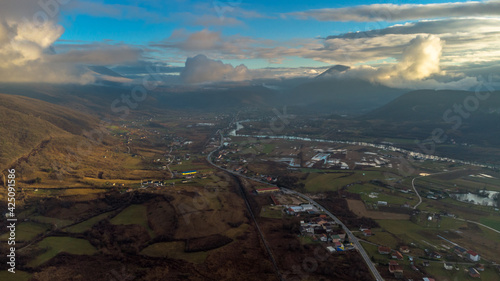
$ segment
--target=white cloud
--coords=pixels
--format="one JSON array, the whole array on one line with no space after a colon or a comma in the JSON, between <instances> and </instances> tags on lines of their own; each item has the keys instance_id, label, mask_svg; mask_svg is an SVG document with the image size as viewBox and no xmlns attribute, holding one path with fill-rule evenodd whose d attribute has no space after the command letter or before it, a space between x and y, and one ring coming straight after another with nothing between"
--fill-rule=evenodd
<instances>
[{"instance_id":1,"label":"white cloud","mask_svg":"<svg viewBox=\"0 0 500 281\"><path fill-rule=\"evenodd\" d=\"M48 9L37 1L28 1L2 0L2 8L0 15L4 21L0 21L0 82L17 82L78 83L82 84L94 82L94 76L82 65L89 64L111 64L137 60L141 52L126 46L100 45L99 48L76 49L60 53L55 52L54 44L64 32L64 28L55 22L61 7L52 6Z\"/></svg>"},{"instance_id":2,"label":"white cloud","mask_svg":"<svg viewBox=\"0 0 500 281\"><path fill-rule=\"evenodd\" d=\"M186 83L197 83L221 81L242 81L250 78L248 68L242 64L234 67L230 64L225 64L221 61L217 60L212 60L203 55L198 55L194 57L187 58L184 68L180 75L182 80Z\"/></svg>"},{"instance_id":3,"label":"white cloud","mask_svg":"<svg viewBox=\"0 0 500 281\"><path fill-rule=\"evenodd\" d=\"M381 4L365 5L341 8L328 8L289 13L288 15L301 19L315 19L321 21L328 21L345 22L349 21L362 22L385 21L396 21L440 18L461 17L480 16L500 16L500 1L471 1L469 2L462 2L431 4L404 4L400 5L390 4Z\"/></svg>"},{"instance_id":4,"label":"white cloud","mask_svg":"<svg viewBox=\"0 0 500 281\"><path fill-rule=\"evenodd\" d=\"M438 74L440 71L440 61L443 45L439 37L432 35L427 36L418 36L410 41L408 46L403 52L401 60L396 64L383 71L379 79L390 79L393 77L400 77L407 80L422 80L434 74Z\"/></svg>"},{"instance_id":5,"label":"white cloud","mask_svg":"<svg viewBox=\"0 0 500 281\"><path fill-rule=\"evenodd\" d=\"M418 35L410 41L408 45L404 50L399 61L393 64L381 65L377 67L365 66L355 67L347 71L332 75L337 78L359 78L391 87L400 88L420 89L424 88L433 89L469 89L478 83L476 77L458 77L455 79L441 70L440 66L441 60L442 50L444 43L440 38L434 35Z\"/></svg>"}]
</instances>

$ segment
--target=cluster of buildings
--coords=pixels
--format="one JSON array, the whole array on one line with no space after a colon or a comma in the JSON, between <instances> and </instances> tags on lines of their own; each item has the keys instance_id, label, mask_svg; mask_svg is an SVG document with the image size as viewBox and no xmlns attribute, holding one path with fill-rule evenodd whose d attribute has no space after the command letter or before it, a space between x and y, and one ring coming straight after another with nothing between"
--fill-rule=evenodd
<instances>
[{"instance_id":1,"label":"cluster of buildings","mask_svg":"<svg viewBox=\"0 0 500 281\"><path fill-rule=\"evenodd\" d=\"M397 278L402 278L404 273L403 268L398 262L404 260L404 257L402 253L408 253L410 252L409 247L405 246L401 246L399 250L394 250L389 247L382 246L378 246L378 253L384 255L390 255L390 256L393 260L389 261L389 272L395 276Z\"/></svg>"},{"instance_id":2,"label":"cluster of buildings","mask_svg":"<svg viewBox=\"0 0 500 281\"><path fill-rule=\"evenodd\" d=\"M365 152L363 153L367 156L362 157L360 162L355 162L356 167L357 166L370 167L374 167L379 168L388 164L392 166L389 162L389 160L385 159L382 157L378 157L378 154L373 152Z\"/></svg>"},{"instance_id":3,"label":"cluster of buildings","mask_svg":"<svg viewBox=\"0 0 500 281\"><path fill-rule=\"evenodd\" d=\"M156 187L160 187L164 186L164 181L154 180L145 180L141 181L141 188Z\"/></svg>"},{"instance_id":4,"label":"cluster of buildings","mask_svg":"<svg viewBox=\"0 0 500 281\"><path fill-rule=\"evenodd\" d=\"M435 251L430 250L428 249L424 249L425 254L430 258L435 259L440 259L442 258L441 254Z\"/></svg>"},{"instance_id":5,"label":"cluster of buildings","mask_svg":"<svg viewBox=\"0 0 500 281\"><path fill-rule=\"evenodd\" d=\"M305 167L313 167L316 163L321 162L326 168L335 167L346 170L350 168L348 164L341 160L346 158L347 153L347 149L313 149L317 153L312 157L310 161L306 162Z\"/></svg>"},{"instance_id":6,"label":"cluster of buildings","mask_svg":"<svg viewBox=\"0 0 500 281\"><path fill-rule=\"evenodd\" d=\"M479 263L475 265L470 267L466 270L469 276L473 278L480 278L480 272L483 272L485 269L484 265ZM459 267L455 265L448 263L444 263L444 268L447 270L451 270L456 269L454 270L459 270Z\"/></svg>"},{"instance_id":7,"label":"cluster of buildings","mask_svg":"<svg viewBox=\"0 0 500 281\"><path fill-rule=\"evenodd\" d=\"M301 221L300 226L300 232L303 237L309 237L311 240L321 242L327 243L329 244L326 249L330 252L346 251L354 248L353 244L346 241L346 233L333 220L329 219L326 215L323 214L316 217L310 218L306 220Z\"/></svg>"},{"instance_id":8,"label":"cluster of buildings","mask_svg":"<svg viewBox=\"0 0 500 281\"><path fill-rule=\"evenodd\" d=\"M304 204L296 205L290 205L286 206L285 212L289 215L298 215L305 212L306 213L313 214L317 212L318 212L317 208L315 207L311 204L303 203Z\"/></svg>"},{"instance_id":9,"label":"cluster of buildings","mask_svg":"<svg viewBox=\"0 0 500 281\"><path fill-rule=\"evenodd\" d=\"M378 250L379 254L386 255L390 255L392 259L401 260L405 259L401 252L397 250L392 250L390 247L380 246L379 245Z\"/></svg>"}]
</instances>

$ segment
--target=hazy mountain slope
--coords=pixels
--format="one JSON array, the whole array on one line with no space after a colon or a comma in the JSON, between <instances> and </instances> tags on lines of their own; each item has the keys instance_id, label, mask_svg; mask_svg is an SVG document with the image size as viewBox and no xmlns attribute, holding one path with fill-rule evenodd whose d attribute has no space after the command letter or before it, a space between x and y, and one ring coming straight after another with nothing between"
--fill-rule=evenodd
<instances>
[{"instance_id":1,"label":"hazy mountain slope","mask_svg":"<svg viewBox=\"0 0 500 281\"><path fill-rule=\"evenodd\" d=\"M287 93L283 98L289 105L296 105L307 111L342 114L359 114L368 112L387 103L407 91L406 90L389 88L382 85L377 85L366 81L353 79L343 80L325 77L323 78L315 79L296 87Z\"/></svg>"},{"instance_id":2,"label":"hazy mountain slope","mask_svg":"<svg viewBox=\"0 0 500 281\"><path fill-rule=\"evenodd\" d=\"M34 83L32 84L0 84L0 93L29 97L73 109L77 111L99 116L101 117L110 114L112 102L118 99L121 101L122 96L131 96L132 86L125 87L94 85L55 85Z\"/></svg>"},{"instance_id":3,"label":"hazy mountain slope","mask_svg":"<svg viewBox=\"0 0 500 281\"><path fill-rule=\"evenodd\" d=\"M371 121L375 131L381 134L391 134L399 136L422 139L429 137L434 129L442 129L449 136L448 141L452 138L461 143L474 143L484 145L500 145L500 92L484 93L479 93L480 97L485 96L490 96L481 101L474 92L445 90L441 91L424 90L410 92L379 108L365 115L360 120Z\"/></svg>"},{"instance_id":4,"label":"hazy mountain slope","mask_svg":"<svg viewBox=\"0 0 500 281\"><path fill-rule=\"evenodd\" d=\"M483 116L495 117L494 113L500 111L500 92L486 93L481 93L478 95L488 95L487 99L483 100L478 99L474 92L447 90L436 91L432 90L420 90L410 92L399 97L387 104L365 115L364 119L372 119L389 120L397 116L399 121L412 121L427 120L435 122L442 122L444 113L448 110L455 111L454 104L461 106L466 113L470 113L471 117L463 119L473 119ZM474 100L479 102L477 110L467 110L473 107L466 107L465 103L470 103L471 106L474 105Z\"/></svg>"},{"instance_id":5,"label":"hazy mountain slope","mask_svg":"<svg viewBox=\"0 0 500 281\"><path fill-rule=\"evenodd\" d=\"M194 90L188 92L176 93L163 93L165 94L154 93L153 97L156 101L155 105L160 107L177 109L210 110L236 110L242 107L260 107L273 106L276 102L277 92L259 85L257 86L245 86L225 88L204 89Z\"/></svg>"}]
</instances>

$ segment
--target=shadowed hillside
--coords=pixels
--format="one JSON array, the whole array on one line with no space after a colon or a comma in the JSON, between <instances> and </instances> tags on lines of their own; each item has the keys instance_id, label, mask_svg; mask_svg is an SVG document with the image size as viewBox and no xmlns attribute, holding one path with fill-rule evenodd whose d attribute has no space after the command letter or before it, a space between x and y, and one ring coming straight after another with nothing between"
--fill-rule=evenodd
<instances>
[{"instance_id":1,"label":"shadowed hillside","mask_svg":"<svg viewBox=\"0 0 500 281\"><path fill-rule=\"evenodd\" d=\"M434 129L442 129L448 137L444 143L451 142L452 139L458 143L471 143L479 145L496 146L500 145L500 92L485 93L445 90L441 91L425 90L421 90L408 93L360 118L371 122L375 133L382 135L387 135L391 134L395 137L416 138L423 140L429 137Z\"/></svg>"}]
</instances>

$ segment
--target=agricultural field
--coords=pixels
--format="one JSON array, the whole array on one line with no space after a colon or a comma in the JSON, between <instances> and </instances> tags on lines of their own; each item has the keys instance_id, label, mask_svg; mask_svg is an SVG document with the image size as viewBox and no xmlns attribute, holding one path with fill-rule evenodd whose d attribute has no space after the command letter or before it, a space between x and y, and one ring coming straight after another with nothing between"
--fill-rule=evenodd
<instances>
[{"instance_id":1,"label":"agricultural field","mask_svg":"<svg viewBox=\"0 0 500 281\"><path fill-rule=\"evenodd\" d=\"M425 268L425 270L434 276L436 280L443 281L462 281L475 280L479 280L479 279L470 277L465 270L469 267L466 265L458 265L459 269L458 271L454 269L452 270L448 270L444 269L443 263L431 263L430 266ZM481 277L480 280L484 280L486 281L493 280L500 280L500 274L495 269L489 268L485 268L485 272L480 272Z\"/></svg>"},{"instance_id":2,"label":"agricultural field","mask_svg":"<svg viewBox=\"0 0 500 281\"><path fill-rule=\"evenodd\" d=\"M375 219L395 219L404 220L409 219L409 215L407 214L396 213L379 211L367 210L364 202L359 200L352 200L348 199L347 202L350 210L359 217L365 217Z\"/></svg>"},{"instance_id":3,"label":"agricultural field","mask_svg":"<svg viewBox=\"0 0 500 281\"><path fill-rule=\"evenodd\" d=\"M23 241L29 241L37 236L37 235L42 234L49 230L50 228L48 224L44 224L32 222L22 222L16 226L16 240L20 242ZM9 233L4 233L4 234L0 236L0 241L7 241L8 237L9 237Z\"/></svg>"},{"instance_id":4,"label":"agricultural field","mask_svg":"<svg viewBox=\"0 0 500 281\"><path fill-rule=\"evenodd\" d=\"M78 255L91 255L97 252L96 250L87 240L68 237L48 237L43 240L35 245L33 246L38 249L42 249L45 251L36 257L28 263L28 266L35 267L39 266L48 261L54 257L58 254L62 252Z\"/></svg>"},{"instance_id":5,"label":"agricultural field","mask_svg":"<svg viewBox=\"0 0 500 281\"><path fill-rule=\"evenodd\" d=\"M49 224L53 225L59 228L60 228L64 227L73 223L73 221L72 220L60 219L51 217L41 216L30 216L30 220L34 222Z\"/></svg>"},{"instance_id":6,"label":"agricultural field","mask_svg":"<svg viewBox=\"0 0 500 281\"><path fill-rule=\"evenodd\" d=\"M283 215L282 207L267 206L263 206L261 210L260 215L262 217L268 218L272 218L281 219Z\"/></svg>"},{"instance_id":7,"label":"agricultural field","mask_svg":"<svg viewBox=\"0 0 500 281\"><path fill-rule=\"evenodd\" d=\"M68 227L65 229L67 232L74 233L82 233L88 230L90 230L93 225L102 220L108 217L111 213L109 211L108 213L104 213L91 218L78 224Z\"/></svg>"},{"instance_id":8,"label":"agricultural field","mask_svg":"<svg viewBox=\"0 0 500 281\"><path fill-rule=\"evenodd\" d=\"M111 223L117 225L128 225L135 224L143 226L148 232L152 238L156 236L155 235L154 231L149 227L148 223L147 210L146 206L140 205L135 204L137 205L132 205L128 207L121 212L110 220Z\"/></svg>"},{"instance_id":9,"label":"agricultural field","mask_svg":"<svg viewBox=\"0 0 500 281\"><path fill-rule=\"evenodd\" d=\"M384 180L385 176L382 172L378 171L351 171L347 172L343 171L338 171L330 173L310 173L307 179L302 181L305 185L306 191L314 193L314 192L335 191L347 185L357 183L366 183L372 180Z\"/></svg>"},{"instance_id":10,"label":"agricultural field","mask_svg":"<svg viewBox=\"0 0 500 281\"><path fill-rule=\"evenodd\" d=\"M498 215L496 216L492 216L485 218L481 218L479 222L485 225L493 228L499 231L500 231L500 216Z\"/></svg>"},{"instance_id":11,"label":"agricultural field","mask_svg":"<svg viewBox=\"0 0 500 281\"><path fill-rule=\"evenodd\" d=\"M372 229L374 236L370 238L371 242L382 244L396 243L399 242L405 244L413 243L422 249L429 248L437 250L448 251L442 244L452 248L453 245L438 237L439 235L448 239L468 249L472 249L480 253L486 259L493 260L497 259L497 250L500 243L500 236L496 233L492 231L473 224L445 217L438 221L429 221L423 215L415 222L404 220L376 220L381 227L380 229ZM389 235L376 235L381 232L386 232L391 234L395 242L391 242Z\"/></svg>"},{"instance_id":12,"label":"agricultural field","mask_svg":"<svg viewBox=\"0 0 500 281\"><path fill-rule=\"evenodd\" d=\"M15 274L11 274L13 273L6 271L8 270L3 270L5 271L0 271L0 280L5 281L28 281L31 279L32 275L32 274L29 273L24 271L18 270L15 271Z\"/></svg>"},{"instance_id":13,"label":"agricultural field","mask_svg":"<svg viewBox=\"0 0 500 281\"><path fill-rule=\"evenodd\" d=\"M356 184L347 188L348 191L352 193L356 193L361 195L361 199L368 205L376 205L378 201L384 201L391 205L402 205L406 203L412 206L418 202L418 201L414 193L405 194L393 189L382 188L382 187L371 184L366 183L364 184Z\"/></svg>"}]
</instances>

